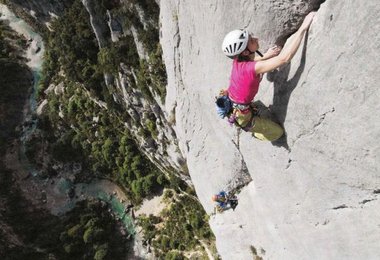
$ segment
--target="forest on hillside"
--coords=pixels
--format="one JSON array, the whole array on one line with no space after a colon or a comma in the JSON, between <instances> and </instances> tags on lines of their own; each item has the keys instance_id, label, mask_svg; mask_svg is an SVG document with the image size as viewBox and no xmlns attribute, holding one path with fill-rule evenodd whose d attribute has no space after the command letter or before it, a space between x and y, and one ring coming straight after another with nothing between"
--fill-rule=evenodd
<instances>
[{"instance_id":1,"label":"forest on hillside","mask_svg":"<svg viewBox=\"0 0 380 260\"><path fill-rule=\"evenodd\" d=\"M139 36L150 58L146 60L139 59L132 35L124 35L119 41L99 50L89 20L89 16L80 0L75 0L62 16L51 22L51 32L41 31L45 44L44 61L37 93L38 101L48 100L47 105L37 120L37 129L26 142L26 156L39 172L37 178L49 180L58 177L60 173L55 166L81 164L80 171L74 177L74 182L87 182L98 178L111 180L120 186L134 205L139 206L144 199L163 193L167 208L158 216L140 216L135 224L141 226L144 232L143 240L151 246L156 257L168 259L185 259L194 252L205 253L200 240L212 247L215 239L208 225L208 217L196 197L194 189L176 175L175 171L164 174L139 150L139 144L125 126L130 117L124 110L123 104L114 99L109 87L104 83L104 73L117 74L120 62L135 72L136 78L134 88L139 89L147 101L152 99L154 94L165 98L166 73L161 58L161 49L158 43L158 10L154 1L144 1L140 3L156 23L144 28L131 10L121 9L118 14L127 17L126 23L134 24L139 31ZM121 259L130 249L128 239L124 236L119 222L109 209L109 205L97 200L85 200L80 202L70 211L61 217L54 216L45 210L31 206L12 177L12 172L4 164L1 181L9 188L2 191L2 200L7 211L1 218L23 242L19 245L6 245L0 251L12 259L20 259L24 257L46 258L51 254L61 259ZM3 37L1 41L1 60L6 76L2 78L6 87L1 89L5 107L4 120L12 120L13 124L0 141L4 153L11 142L20 137L21 131L13 131L23 118L20 108L28 97L32 82L30 73L21 55L27 44L25 39L17 39L15 44L7 45L8 39ZM153 113L143 125L140 134L147 137L157 135ZM102 0L98 6L101 12L115 7ZM64 91L58 94L48 88L63 83ZM13 78L21 79L29 75L15 92ZM21 45L18 54L10 54L9 47ZM10 59L14 64L14 70L5 66ZM13 101L18 94L18 103ZM20 117L12 117L16 112Z\"/></svg>"}]
</instances>

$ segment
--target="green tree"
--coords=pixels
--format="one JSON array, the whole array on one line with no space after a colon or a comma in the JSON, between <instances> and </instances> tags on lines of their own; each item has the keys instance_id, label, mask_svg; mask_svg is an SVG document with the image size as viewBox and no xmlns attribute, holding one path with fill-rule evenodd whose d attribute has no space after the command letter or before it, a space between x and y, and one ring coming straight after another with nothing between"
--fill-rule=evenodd
<instances>
[{"instance_id":1,"label":"green tree","mask_svg":"<svg viewBox=\"0 0 380 260\"><path fill-rule=\"evenodd\" d=\"M117 73L119 67L120 61L121 63L120 55L118 55L116 48L112 47L102 47L98 53L98 65L101 70L106 73Z\"/></svg>"},{"instance_id":2,"label":"green tree","mask_svg":"<svg viewBox=\"0 0 380 260\"><path fill-rule=\"evenodd\" d=\"M201 228L203 223L202 218L203 217L196 214L192 214L190 217L190 222L192 227L196 230L197 230Z\"/></svg>"},{"instance_id":3,"label":"green tree","mask_svg":"<svg viewBox=\"0 0 380 260\"><path fill-rule=\"evenodd\" d=\"M92 227L87 228L85 232L84 231L83 240L85 243L89 243L93 242L93 240L95 236L95 232L94 227L90 226Z\"/></svg>"},{"instance_id":4,"label":"green tree","mask_svg":"<svg viewBox=\"0 0 380 260\"><path fill-rule=\"evenodd\" d=\"M162 249L166 251L167 250L170 248L170 240L167 236L163 236L161 237L160 238L160 244Z\"/></svg>"},{"instance_id":5,"label":"green tree","mask_svg":"<svg viewBox=\"0 0 380 260\"><path fill-rule=\"evenodd\" d=\"M108 244L103 244L97 248L96 251L94 258L94 260L101 260L106 259L106 258L108 251Z\"/></svg>"},{"instance_id":6,"label":"green tree","mask_svg":"<svg viewBox=\"0 0 380 260\"><path fill-rule=\"evenodd\" d=\"M111 166L112 161L114 158L114 143L112 139L111 138L107 138L103 145L102 150L103 157L107 163Z\"/></svg>"},{"instance_id":7,"label":"green tree","mask_svg":"<svg viewBox=\"0 0 380 260\"><path fill-rule=\"evenodd\" d=\"M180 252L176 251L170 251L170 253L169 251L167 255L166 253L165 260L181 260L185 259L184 257Z\"/></svg>"},{"instance_id":8,"label":"green tree","mask_svg":"<svg viewBox=\"0 0 380 260\"><path fill-rule=\"evenodd\" d=\"M138 199L142 199L140 198L144 197L144 192L142 182L139 178L138 180L136 180L132 181L132 186L131 184L132 191Z\"/></svg>"},{"instance_id":9,"label":"green tree","mask_svg":"<svg viewBox=\"0 0 380 260\"><path fill-rule=\"evenodd\" d=\"M74 226L67 231L68 236L71 237L79 237L82 233L82 226L79 224L78 224Z\"/></svg>"}]
</instances>

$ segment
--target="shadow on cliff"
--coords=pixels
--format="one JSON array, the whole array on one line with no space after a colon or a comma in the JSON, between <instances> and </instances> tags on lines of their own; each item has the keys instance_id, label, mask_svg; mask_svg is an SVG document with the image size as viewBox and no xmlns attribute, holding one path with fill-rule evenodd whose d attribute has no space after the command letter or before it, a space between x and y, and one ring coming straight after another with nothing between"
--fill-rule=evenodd
<instances>
[{"instance_id":1,"label":"shadow on cliff","mask_svg":"<svg viewBox=\"0 0 380 260\"><path fill-rule=\"evenodd\" d=\"M273 104L269 108L270 112L271 110L273 120L279 123L284 128L285 134L279 139L271 143L279 147L283 147L289 151L290 151L287 141L287 134L285 129L284 124L286 118L288 106L291 94L298 84L300 78L303 72L305 67L308 36L308 32L306 32L305 37L302 53L300 64L296 72L292 78L288 80L288 78L291 66L291 63L289 63L279 69L267 74L267 79L272 82L274 82L274 89Z\"/></svg>"}]
</instances>

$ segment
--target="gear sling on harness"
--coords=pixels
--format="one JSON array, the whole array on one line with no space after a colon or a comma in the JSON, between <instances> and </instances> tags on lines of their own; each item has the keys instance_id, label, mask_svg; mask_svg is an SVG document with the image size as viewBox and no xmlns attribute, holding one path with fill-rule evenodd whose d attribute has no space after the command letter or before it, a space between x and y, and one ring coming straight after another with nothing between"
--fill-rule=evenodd
<instances>
[{"instance_id":1,"label":"gear sling on harness","mask_svg":"<svg viewBox=\"0 0 380 260\"><path fill-rule=\"evenodd\" d=\"M217 113L221 118L228 117L228 121L231 125L234 124L242 129L247 132L252 132L252 135L258 139L265 141L274 141L281 137L284 133L282 128L278 124L274 122L269 119L260 117L258 113L258 109L254 107L252 103L248 104L239 104L232 101L226 94L222 94L216 99ZM221 93L225 93L223 90Z\"/></svg>"}]
</instances>

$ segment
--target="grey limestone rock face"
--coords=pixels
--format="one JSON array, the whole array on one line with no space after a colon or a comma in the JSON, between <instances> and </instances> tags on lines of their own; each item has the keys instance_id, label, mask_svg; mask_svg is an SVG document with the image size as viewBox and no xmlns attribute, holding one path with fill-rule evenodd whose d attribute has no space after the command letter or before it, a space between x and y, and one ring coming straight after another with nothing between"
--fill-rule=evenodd
<instances>
[{"instance_id":1,"label":"grey limestone rock face","mask_svg":"<svg viewBox=\"0 0 380 260\"><path fill-rule=\"evenodd\" d=\"M380 144L379 87L380 75L378 58L380 21L378 15L380 8L376 1L327 1L321 5L306 38L293 60L287 65L267 75L261 84L256 99L268 106L286 130L286 137L277 143L261 142L242 132L238 144L235 129L219 118L215 111L214 98L220 89L228 87L231 60L222 55L221 46L224 35L232 29L247 28L258 37L263 52L274 43L284 41L285 37L296 30L309 10L318 8L320 1L182 1L168 0L160 1L161 15L161 41L168 78L166 111L175 115L175 129L181 151L186 158L190 174L199 198L207 212L211 212L213 207L210 196L220 190L244 184L239 196L239 204L235 211L229 211L211 217L210 223L217 239L218 251L223 259L251 259L255 255L268 259L375 259L379 257L380 221Z\"/></svg>"},{"instance_id":2,"label":"grey limestone rock face","mask_svg":"<svg viewBox=\"0 0 380 260\"><path fill-rule=\"evenodd\" d=\"M96 5L99 4L95 1L91 0L82 0L82 2L84 6L88 12L90 16L90 22L94 32L95 33L99 48L103 48L103 47L107 46L108 43L110 39L107 37L109 34L109 30L110 30L105 19L106 15L104 12L104 14L97 11Z\"/></svg>"}]
</instances>

